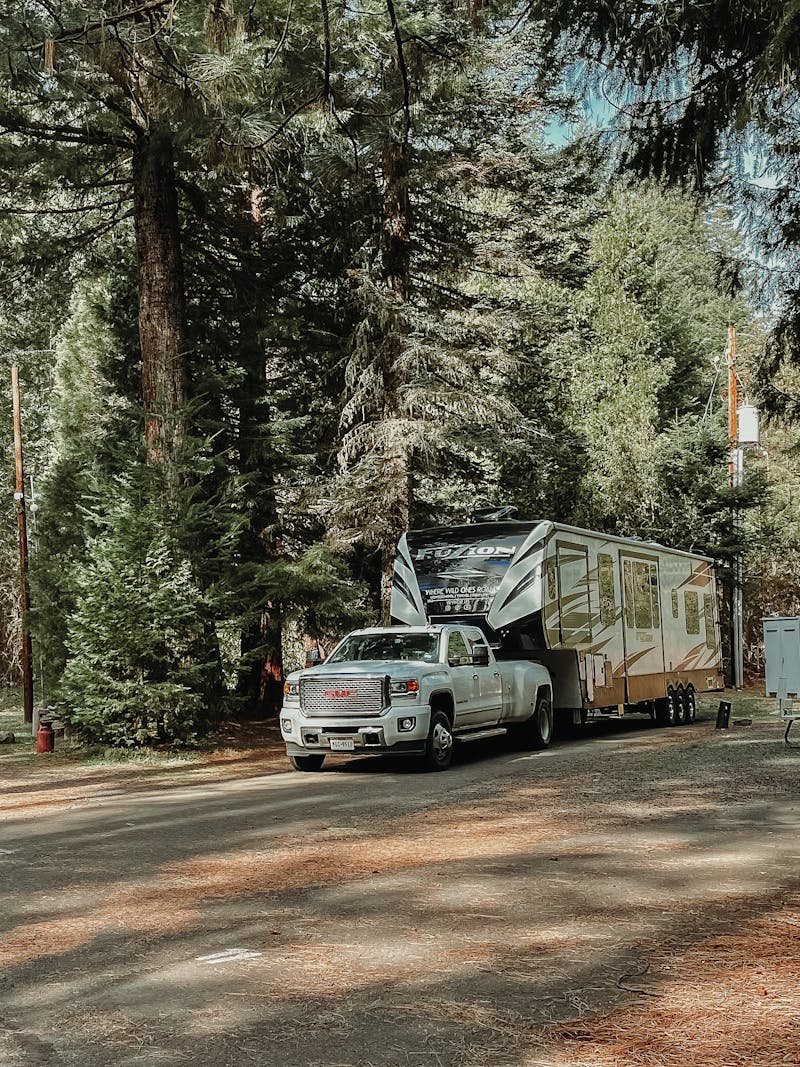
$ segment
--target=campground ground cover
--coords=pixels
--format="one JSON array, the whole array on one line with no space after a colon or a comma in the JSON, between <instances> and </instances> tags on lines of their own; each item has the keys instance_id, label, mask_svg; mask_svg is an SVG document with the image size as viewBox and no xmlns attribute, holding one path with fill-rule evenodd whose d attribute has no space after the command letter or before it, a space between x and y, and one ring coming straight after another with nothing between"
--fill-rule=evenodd
<instances>
[{"instance_id":1,"label":"campground ground cover","mask_svg":"<svg viewBox=\"0 0 800 1067\"><path fill-rule=\"evenodd\" d=\"M796 1037L800 975L800 813L797 782L800 751L786 747L771 701L735 695L733 720L753 716L753 725L714 730L715 698L702 701L700 721L691 727L658 730L639 720L590 726L586 735L561 739L546 753L519 753L500 741L469 747L446 775L421 775L400 764L335 761L320 775L287 774L274 727L230 732L212 751L124 763L65 749L37 759L28 740L0 749L0 1064L194 1064L323 1067L418 1065L483 1067L771 1064L800 1063Z\"/></svg>"}]
</instances>

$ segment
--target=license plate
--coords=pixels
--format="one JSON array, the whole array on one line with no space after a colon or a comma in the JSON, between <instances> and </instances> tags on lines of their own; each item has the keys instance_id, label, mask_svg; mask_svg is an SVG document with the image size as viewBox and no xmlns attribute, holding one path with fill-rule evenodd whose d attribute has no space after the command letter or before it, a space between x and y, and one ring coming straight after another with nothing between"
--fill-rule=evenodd
<instances>
[{"instance_id":1,"label":"license plate","mask_svg":"<svg viewBox=\"0 0 800 1067\"><path fill-rule=\"evenodd\" d=\"M330 749L333 751L346 751L351 752L355 750L355 743L353 738L330 738Z\"/></svg>"}]
</instances>

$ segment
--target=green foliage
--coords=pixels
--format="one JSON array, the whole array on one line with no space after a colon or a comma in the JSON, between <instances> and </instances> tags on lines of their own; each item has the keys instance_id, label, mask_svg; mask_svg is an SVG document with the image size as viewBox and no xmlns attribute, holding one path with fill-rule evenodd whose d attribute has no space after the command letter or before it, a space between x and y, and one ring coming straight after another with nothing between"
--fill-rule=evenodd
<instances>
[{"instance_id":1,"label":"green foliage","mask_svg":"<svg viewBox=\"0 0 800 1067\"><path fill-rule=\"evenodd\" d=\"M213 630L213 604L198 586L190 562L181 549L172 518L151 491L117 479L110 487L115 496L91 519L99 531L87 541L85 562L73 573L75 605L68 622L66 638L67 662L57 689L64 716L89 740L131 746L157 742L188 743L219 718L221 690L220 663L209 635Z\"/></svg>"},{"instance_id":2,"label":"green foliage","mask_svg":"<svg viewBox=\"0 0 800 1067\"><path fill-rule=\"evenodd\" d=\"M753 364L762 339L741 293L740 248L721 208L702 214L689 201L650 185L601 189L611 171L601 145L580 140L559 152L547 146L544 132L569 104L554 94L555 68L534 77L539 33L506 4L327 5L240 0L211 5L193 0L153 13L145 40L135 13L120 4L63 2L0 15L4 108L0 108L0 225L5 239L0 274L10 295L0 328L14 346L55 347L55 368L31 354L28 365L49 421L30 422L41 492L33 583L37 652L46 663L46 686L86 735L128 745L163 739L190 741L227 707L259 716L276 711L284 636L330 636L375 615L378 579L404 526L462 521L477 504L515 502L522 516L550 517L728 555L736 547L714 376L729 320L738 322L743 363ZM185 279L186 432L169 487L143 464L136 255L130 218L132 150L154 123L173 151ZM86 251L58 276L45 271L78 246ZM46 38L55 39L52 72L36 68ZM751 505L759 493L755 479L740 502ZM12 590L9 561L0 588Z\"/></svg>"},{"instance_id":3,"label":"green foliage","mask_svg":"<svg viewBox=\"0 0 800 1067\"><path fill-rule=\"evenodd\" d=\"M606 216L593 228L591 249L592 273L585 290L577 296L577 325L571 337L570 423L583 436L587 460L578 492L580 504L575 513L583 525L625 534L633 533L681 545L719 546L720 526L715 515L730 523L730 503L723 492L726 472L724 431L705 410L715 410L715 390L729 322L741 322L741 358L758 349L758 331L747 329L751 313L741 297L731 295L718 275L716 248L731 232L725 219L699 216L688 199L655 187L633 187L615 190L608 200Z\"/></svg>"}]
</instances>

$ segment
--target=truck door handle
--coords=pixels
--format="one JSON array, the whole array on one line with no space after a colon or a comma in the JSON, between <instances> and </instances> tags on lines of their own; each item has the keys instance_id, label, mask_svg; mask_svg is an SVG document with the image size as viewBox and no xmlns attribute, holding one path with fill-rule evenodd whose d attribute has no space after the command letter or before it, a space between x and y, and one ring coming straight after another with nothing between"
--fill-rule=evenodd
<instances>
[{"instance_id":1,"label":"truck door handle","mask_svg":"<svg viewBox=\"0 0 800 1067\"><path fill-rule=\"evenodd\" d=\"M494 672L493 676L494 678L498 678L500 677L500 673L498 672Z\"/></svg>"}]
</instances>

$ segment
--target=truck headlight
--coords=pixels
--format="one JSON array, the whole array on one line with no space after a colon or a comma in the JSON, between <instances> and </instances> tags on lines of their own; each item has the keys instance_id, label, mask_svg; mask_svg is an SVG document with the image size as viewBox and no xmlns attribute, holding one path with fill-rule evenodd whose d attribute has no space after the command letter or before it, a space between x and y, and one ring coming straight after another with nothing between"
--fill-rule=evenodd
<instances>
[{"instance_id":1,"label":"truck headlight","mask_svg":"<svg viewBox=\"0 0 800 1067\"><path fill-rule=\"evenodd\" d=\"M299 683L295 682L287 682L284 683L283 690L285 696L298 697L299 695Z\"/></svg>"},{"instance_id":2,"label":"truck headlight","mask_svg":"<svg viewBox=\"0 0 800 1067\"><path fill-rule=\"evenodd\" d=\"M419 682L415 679L409 680L392 680L390 683L390 693L399 695L406 694L416 694L419 690Z\"/></svg>"}]
</instances>

